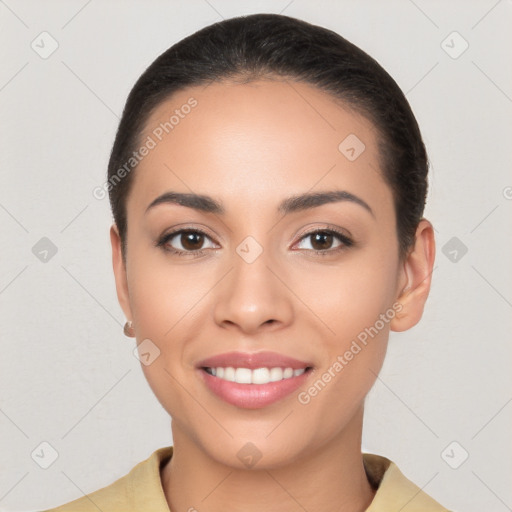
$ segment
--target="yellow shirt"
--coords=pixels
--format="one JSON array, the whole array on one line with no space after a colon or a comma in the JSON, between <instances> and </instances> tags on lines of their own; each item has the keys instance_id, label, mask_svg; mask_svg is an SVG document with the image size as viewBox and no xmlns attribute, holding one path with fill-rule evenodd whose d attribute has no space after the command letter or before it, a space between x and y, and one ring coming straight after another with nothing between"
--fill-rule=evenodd
<instances>
[{"instance_id":1,"label":"yellow shirt","mask_svg":"<svg viewBox=\"0 0 512 512\"><path fill-rule=\"evenodd\" d=\"M155 451L147 459L137 464L129 473L107 486L61 506L43 512L108 512L170 512L162 487L160 473L160 467L168 461L172 455L173 446L166 446ZM395 464L390 459L375 454L363 453L364 466L369 480L374 487L378 487L373 500L366 512L435 512L450 512L404 476Z\"/></svg>"}]
</instances>

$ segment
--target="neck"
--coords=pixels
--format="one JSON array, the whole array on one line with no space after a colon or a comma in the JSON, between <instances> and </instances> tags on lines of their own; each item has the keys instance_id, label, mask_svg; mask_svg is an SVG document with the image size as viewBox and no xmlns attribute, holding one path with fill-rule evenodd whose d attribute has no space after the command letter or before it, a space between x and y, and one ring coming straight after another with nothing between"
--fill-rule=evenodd
<instances>
[{"instance_id":1,"label":"neck","mask_svg":"<svg viewBox=\"0 0 512 512\"><path fill-rule=\"evenodd\" d=\"M295 512L301 508L310 512L364 512L369 506L375 494L366 477L361 450L363 410L362 406L343 431L316 450L313 455L297 456L292 463L274 469L250 470L235 468L220 463L208 456L181 427L173 422L173 438L174 446L172 458L161 471L163 489L171 512L184 512L198 510L202 512L225 512L228 503L230 511L243 512L254 512L264 510L268 512Z\"/></svg>"}]
</instances>

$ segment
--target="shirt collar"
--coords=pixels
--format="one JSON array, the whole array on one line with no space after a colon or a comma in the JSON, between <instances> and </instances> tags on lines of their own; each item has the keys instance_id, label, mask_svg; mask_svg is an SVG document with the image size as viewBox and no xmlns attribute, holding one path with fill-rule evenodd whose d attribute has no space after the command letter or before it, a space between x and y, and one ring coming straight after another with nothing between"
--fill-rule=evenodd
<instances>
[{"instance_id":1,"label":"shirt collar","mask_svg":"<svg viewBox=\"0 0 512 512\"><path fill-rule=\"evenodd\" d=\"M387 512L400 510L400 512L448 512L446 509L403 475L395 463L386 457L370 453L363 453L363 461L368 480L376 492L373 500L365 512ZM161 482L160 468L172 457L173 447L168 446L155 450L150 457L136 465L126 476L113 483L112 486L125 487L125 491L133 510L144 510L150 502L154 512L170 512Z\"/></svg>"}]
</instances>

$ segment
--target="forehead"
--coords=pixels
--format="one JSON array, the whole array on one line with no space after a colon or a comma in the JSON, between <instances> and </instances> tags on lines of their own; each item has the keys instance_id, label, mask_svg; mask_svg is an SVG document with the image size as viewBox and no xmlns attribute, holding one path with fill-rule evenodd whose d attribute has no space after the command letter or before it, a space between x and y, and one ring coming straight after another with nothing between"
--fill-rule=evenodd
<instances>
[{"instance_id":1,"label":"forehead","mask_svg":"<svg viewBox=\"0 0 512 512\"><path fill-rule=\"evenodd\" d=\"M134 207L143 209L156 196L169 189L178 189L184 192L204 193L254 207L258 197L277 202L285 194L302 193L313 189L343 188L359 195L366 195L369 201L382 199L382 193L390 195L379 169L378 136L371 122L328 94L307 84L288 81L261 80L245 84L215 82L205 86L190 87L176 93L157 107L148 119L140 139L143 142L152 139L154 146L138 165L133 184Z\"/></svg>"}]
</instances>

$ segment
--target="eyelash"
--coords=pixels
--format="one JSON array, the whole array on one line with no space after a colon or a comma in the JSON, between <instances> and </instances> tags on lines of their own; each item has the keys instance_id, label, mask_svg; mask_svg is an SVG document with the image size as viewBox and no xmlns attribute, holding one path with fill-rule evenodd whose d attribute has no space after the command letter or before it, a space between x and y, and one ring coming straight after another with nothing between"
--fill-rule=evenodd
<instances>
[{"instance_id":1,"label":"eyelash","mask_svg":"<svg viewBox=\"0 0 512 512\"><path fill-rule=\"evenodd\" d=\"M337 229L331 226L326 228L317 229L303 234L299 240L299 242L308 237L319 233L333 235L341 242L340 246L334 249L320 250L314 250L307 249L308 252L312 252L319 256L326 256L341 252L354 245L353 240ZM160 238L155 244L156 247L160 247L164 251L169 252L178 256L192 255L195 257L200 257L209 249L201 249L194 251L184 251L172 248L166 248L165 245L168 241L173 239L176 235L184 233L199 233L208 238L211 238L206 232L198 228L182 228L168 233Z\"/></svg>"}]
</instances>

